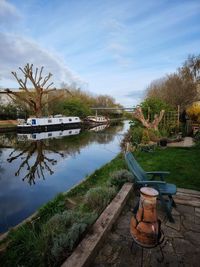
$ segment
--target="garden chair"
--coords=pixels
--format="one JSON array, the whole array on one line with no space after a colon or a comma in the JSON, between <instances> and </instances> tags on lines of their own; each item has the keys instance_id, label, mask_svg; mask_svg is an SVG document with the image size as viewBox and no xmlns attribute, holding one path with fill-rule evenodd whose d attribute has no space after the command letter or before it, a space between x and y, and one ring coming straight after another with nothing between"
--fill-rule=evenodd
<instances>
[{"instance_id":1,"label":"garden chair","mask_svg":"<svg viewBox=\"0 0 200 267\"><path fill-rule=\"evenodd\" d=\"M168 175L170 173L165 171L161 171L145 172L138 163L131 152L126 152L125 155L125 160L131 173L133 174L135 179L134 181L137 187L139 188L145 186L149 186L154 188L159 192L159 196L158 196L170 222L174 222L171 212L172 207L175 207L176 205L173 199L172 195L175 195L177 190L176 185L164 182L164 176ZM138 207L138 206L138 204L134 210L135 213ZM160 180L153 180L158 177L160 178ZM149 180L149 175L151 175L150 179ZM165 197L163 196L167 196L167 200Z\"/></svg>"}]
</instances>

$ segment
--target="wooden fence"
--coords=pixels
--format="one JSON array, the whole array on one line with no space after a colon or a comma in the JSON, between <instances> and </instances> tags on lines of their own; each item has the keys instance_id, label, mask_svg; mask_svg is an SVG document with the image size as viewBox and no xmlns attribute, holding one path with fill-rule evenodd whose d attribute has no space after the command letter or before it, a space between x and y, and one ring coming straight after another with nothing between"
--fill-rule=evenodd
<instances>
[{"instance_id":1,"label":"wooden fence","mask_svg":"<svg viewBox=\"0 0 200 267\"><path fill-rule=\"evenodd\" d=\"M180 124L179 120L180 114L180 110L179 106L178 106L176 111L167 111L165 112L163 117L159 125L164 128L172 127L177 128L179 128ZM144 114L146 118L148 118L150 122L154 120L154 118L155 114L149 109L147 113L148 114Z\"/></svg>"}]
</instances>

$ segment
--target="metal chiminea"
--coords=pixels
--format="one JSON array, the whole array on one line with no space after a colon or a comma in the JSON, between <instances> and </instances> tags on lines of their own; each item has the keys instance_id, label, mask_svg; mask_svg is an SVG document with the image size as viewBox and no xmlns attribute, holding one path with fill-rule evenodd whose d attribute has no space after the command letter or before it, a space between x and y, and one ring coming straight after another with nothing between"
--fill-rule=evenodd
<instances>
[{"instance_id":1,"label":"metal chiminea","mask_svg":"<svg viewBox=\"0 0 200 267\"><path fill-rule=\"evenodd\" d=\"M151 248L155 247L159 245L162 255L162 259L164 258L162 250L160 246L160 245L163 241L164 237L161 230L161 222L162 221L158 220L156 206L156 199L158 195L158 191L152 188L148 187L142 187L140 190L140 198L139 207L136 214L131 218L130 227L130 231L133 238L133 243L135 242L137 244L142 247L142 262L143 260L143 248Z\"/></svg>"}]
</instances>

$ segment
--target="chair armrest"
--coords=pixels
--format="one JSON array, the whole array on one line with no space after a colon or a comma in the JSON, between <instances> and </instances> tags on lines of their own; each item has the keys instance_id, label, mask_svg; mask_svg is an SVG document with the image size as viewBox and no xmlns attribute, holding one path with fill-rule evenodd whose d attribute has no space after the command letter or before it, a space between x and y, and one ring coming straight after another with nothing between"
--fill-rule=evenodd
<instances>
[{"instance_id":1,"label":"chair armrest","mask_svg":"<svg viewBox=\"0 0 200 267\"><path fill-rule=\"evenodd\" d=\"M149 171L151 172L146 172L147 175L152 175L152 178L150 179L154 179L155 177L159 177L163 182L164 180L164 178L165 176L170 174L170 172L168 171Z\"/></svg>"},{"instance_id":2,"label":"chair armrest","mask_svg":"<svg viewBox=\"0 0 200 267\"><path fill-rule=\"evenodd\" d=\"M146 174L159 175L168 175L171 173L168 171L149 171L151 172L146 172Z\"/></svg>"},{"instance_id":3,"label":"chair armrest","mask_svg":"<svg viewBox=\"0 0 200 267\"><path fill-rule=\"evenodd\" d=\"M148 181L138 181L137 184L142 185L153 185L166 184L166 182L164 181L150 181L146 180Z\"/></svg>"}]
</instances>

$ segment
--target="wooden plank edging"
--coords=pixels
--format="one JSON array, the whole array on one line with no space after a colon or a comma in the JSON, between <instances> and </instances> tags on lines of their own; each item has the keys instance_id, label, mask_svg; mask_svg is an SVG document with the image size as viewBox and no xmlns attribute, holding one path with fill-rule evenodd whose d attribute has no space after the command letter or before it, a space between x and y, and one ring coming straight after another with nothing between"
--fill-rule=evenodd
<instances>
[{"instance_id":1,"label":"wooden plank edging","mask_svg":"<svg viewBox=\"0 0 200 267\"><path fill-rule=\"evenodd\" d=\"M188 189L180 188L178 188L177 191L179 193L187 194L192 195L196 195L200 197L200 191Z\"/></svg>"},{"instance_id":2,"label":"wooden plank edging","mask_svg":"<svg viewBox=\"0 0 200 267\"><path fill-rule=\"evenodd\" d=\"M86 235L86 236L77 247L69 258L63 263L61 267L84 267L89 266L96 255L100 246L101 246L107 234L118 217L126 203L133 188L133 183L125 183L119 192L116 196L103 212L92 227L92 231Z\"/></svg>"},{"instance_id":3,"label":"wooden plank edging","mask_svg":"<svg viewBox=\"0 0 200 267\"><path fill-rule=\"evenodd\" d=\"M190 206L195 207L199 207L200 209L200 191L193 190L181 188L178 188L177 193L174 197L175 202L178 204Z\"/></svg>"}]
</instances>

